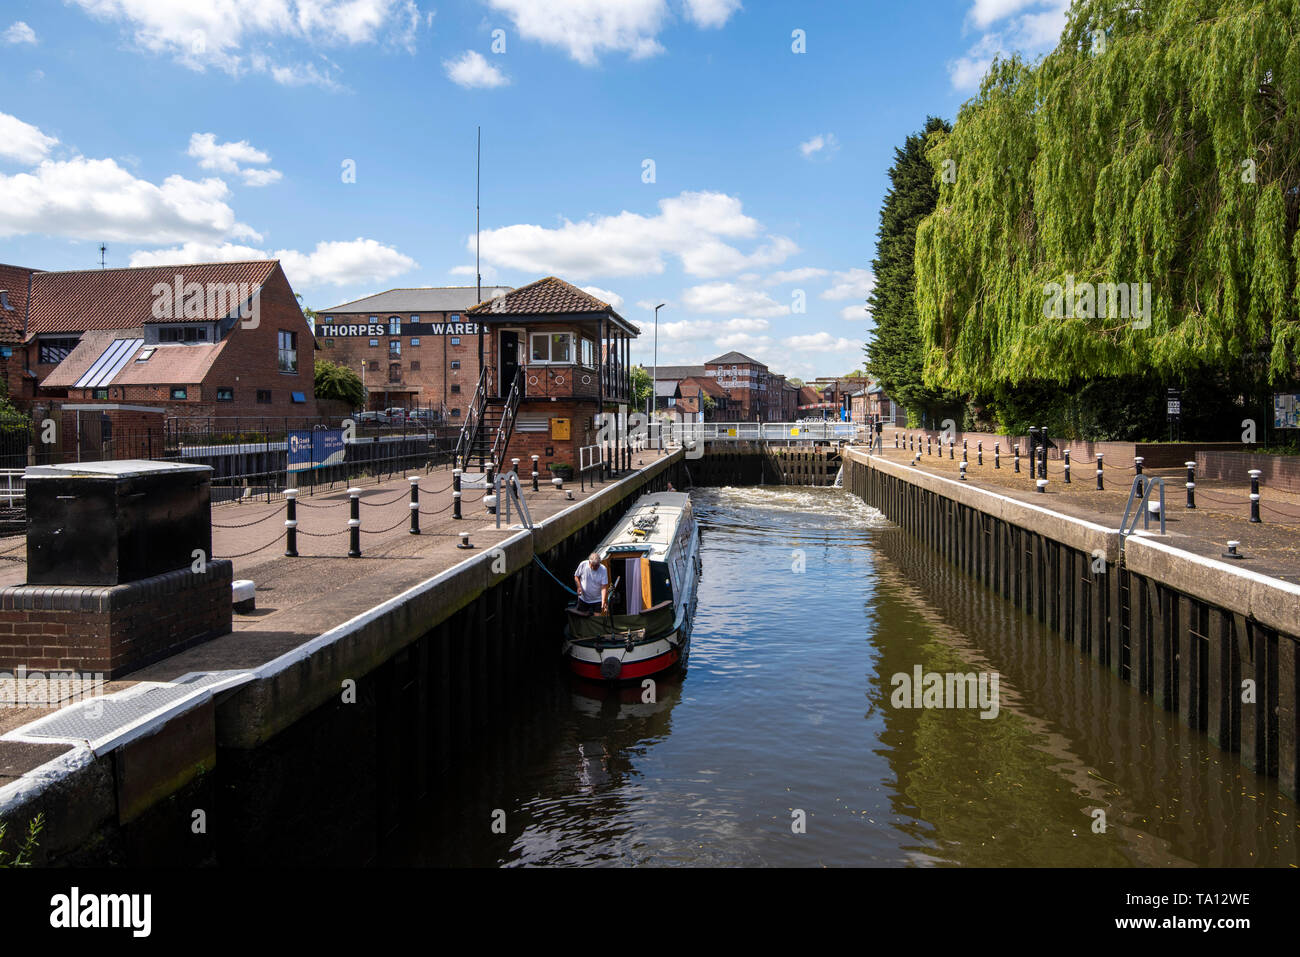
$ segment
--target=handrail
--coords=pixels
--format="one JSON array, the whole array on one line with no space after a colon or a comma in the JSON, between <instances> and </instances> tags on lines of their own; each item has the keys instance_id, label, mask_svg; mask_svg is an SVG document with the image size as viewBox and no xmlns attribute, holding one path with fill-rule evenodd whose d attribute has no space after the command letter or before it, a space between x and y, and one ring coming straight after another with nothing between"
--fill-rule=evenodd
<instances>
[{"instance_id":1,"label":"handrail","mask_svg":"<svg viewBox=\"0 0 1300 957\"><path fill-rule=\"evenodd\" d=\"M524 374L524 369L521 365L516 371L511 387L506 399L501 421L494 439L492 450L492 460L501 464L513 432L515 417L523 390Z\"/></svg>"},{"instance_id":2,"label":"handrail","mask_svg":"<svg viewBox=\"0 0 1300 957\"><path fill-rule=\"evenodd\" d=\"M1138 515L1134 512L1131 524L1129 520L1135 497L1141 492L1141 497L1137 508L1142 512L1144 530L1149 529L1149 510L1148 505L1153 487L1159 489L1160 535L1166 534L1165 517L1165 488L1164 479L1158 476L1140 475L1134 478L1119 531L1121 548L1125 537L1135 532L1138 519Z\"/></svg>"},{"instance_id":3,"label":"handrail","mask_svg":"<svg viewBox=\"0 0 1300 957\"><path fill-rule=\"evenodd\" d=\"M468 455L475 443L480 429L482 416L486 403L486 381L488 370L486 366L481 370L474 398L467 412L466 418L459 435L453 461L457 467L464 468L468 465Z\"/></svg>"},{"instance_id":4,"label":"handrail","mask_svg":"<svg viewBox=\"0 0 1300 957\"><path fill-rule=\"evenodd\" d=\"M496 527L501 529L503 504L507 524L510 519L510 504L512 499L520 514L524 527L529 530L534 528L522 491L522 487L516 474L510 469L497 473L495 484L497 502L496 515Z\"/></svg>"}]
</instances>

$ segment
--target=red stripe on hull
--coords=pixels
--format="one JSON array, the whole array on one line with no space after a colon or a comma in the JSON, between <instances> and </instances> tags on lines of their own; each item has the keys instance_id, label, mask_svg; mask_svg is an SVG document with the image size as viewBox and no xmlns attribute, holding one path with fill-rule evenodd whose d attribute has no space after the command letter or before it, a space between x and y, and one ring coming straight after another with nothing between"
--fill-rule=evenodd
<instances>
[{"instance_id":1,"label":"red stripe on hull","mask_svg":"<svg viewBox=\"0 0 1300 957\"><path fill-rule=\"evenodd\" d=\"M676 648L670 651L652 658L625 664L617 680L627 680L644 677L667 669L678 661L679 653ZM608 681L601 674L599 664L583 661L570 656L569 661L571 670L579 676L596 681Z\"/></svg>"}]
</instances>

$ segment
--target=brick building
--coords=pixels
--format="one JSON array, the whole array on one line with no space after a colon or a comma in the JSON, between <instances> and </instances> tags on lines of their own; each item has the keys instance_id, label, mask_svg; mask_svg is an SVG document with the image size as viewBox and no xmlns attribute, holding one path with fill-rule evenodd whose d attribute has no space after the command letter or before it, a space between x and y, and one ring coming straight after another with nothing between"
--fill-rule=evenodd
<instances>
[{"instance_id":1,"label":"brick building","mask_svg":"<svg viewBox=\"0 0 1300 957\"><path fill-rule=\"evenodd\" d=\"M510 287L483 287L481 298L475 287L397 288L317 312L316 333L323 359L347 366L361 375L367 392L369 409L426 407L443 414L449 422L462 420L479 378L478 321L467 318L468 311L480 303L512 291Z\"/></svg>"},{"instance_id":2,"label":"brick building","mask_svg":"<svg viewBox=\"0 0 1300 957\"><path fill-rule=\"evenodd\" d=\"M631 341L639 335L639 328L619 315L612 306L556 277L547 277L480 304L466 312L468 320L484 324L486 378L484 392L466 396L465 431L470 438L472 464L494 458L506 467L513 456L521 459L521 471L528 469L531 455L538 454L541 468L564 464L580 469L580 449L596 447L599 436L598 414L627 414L632 393L629 357Z\"/></svg>"},{"instance_id":3,"label":"brick building","mask_svg":"<svg viewBox=\"0 0 1300 957\"><path fill-rule=\"evenodd\" d=\"M13 346L6 368L11 398L27 406L56 399L69 403L111 403L162 408L172 416L315 416L313 336L278 260L256 261L56 272L0 266L0 282L25 286L20 303L15 301L13 288L6 290L15 324L20 314L24 323L19 344Z\"/></svg>"},{"instance_id":4,"label":"brick building","mask_svg":"<svg viewBox=\"0 0 1300 957\"><path fill-rule=\"evenodd\" d=\"M766 365L744 354L733 351L705 362L705 375L715 380L732 398L731 420L748 422L783 421L786 401L784 395L785 377L771 372Z\"/></svg>"}]
</instances>

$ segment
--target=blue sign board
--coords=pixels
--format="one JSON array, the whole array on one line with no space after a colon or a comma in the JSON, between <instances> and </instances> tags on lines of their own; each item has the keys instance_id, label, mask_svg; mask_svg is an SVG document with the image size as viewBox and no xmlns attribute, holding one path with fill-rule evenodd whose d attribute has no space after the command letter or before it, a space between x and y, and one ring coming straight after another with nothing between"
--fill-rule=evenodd
<instances>
[{"instance_id":1,"label":"blue sign board","mask_svg":"<svg viewBox=\"0 0 1300 957\"><path fill-rule=\"evenodd\" d=\"M346 450L342 429L308 430L289 431L287 439L287 472L293 472L324 467L341 463L344 459Z\"/></svg>"}]
</instances>

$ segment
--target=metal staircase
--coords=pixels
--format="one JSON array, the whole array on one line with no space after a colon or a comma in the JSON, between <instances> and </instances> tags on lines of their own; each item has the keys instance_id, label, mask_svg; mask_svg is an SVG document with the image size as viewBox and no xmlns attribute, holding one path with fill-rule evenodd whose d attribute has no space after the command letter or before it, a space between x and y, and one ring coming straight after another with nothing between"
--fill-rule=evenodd
<instances>
[{"instance_id":1,"label":"metal staircase","mask_svg":"<svg viewBox=\"0 0 1300 957\"><path fill-rule=\"evenodd\" d=\"M494 398L487 395L487 384L490 378L488 368L483 370L457 444L454 466L468 471L476 466L478 471L486 474L488 463L502 463L512 436L518 407L523 393L523 379L524 371L522 367L517 370L505 399Z\"/></svg>"}]
</instances>

